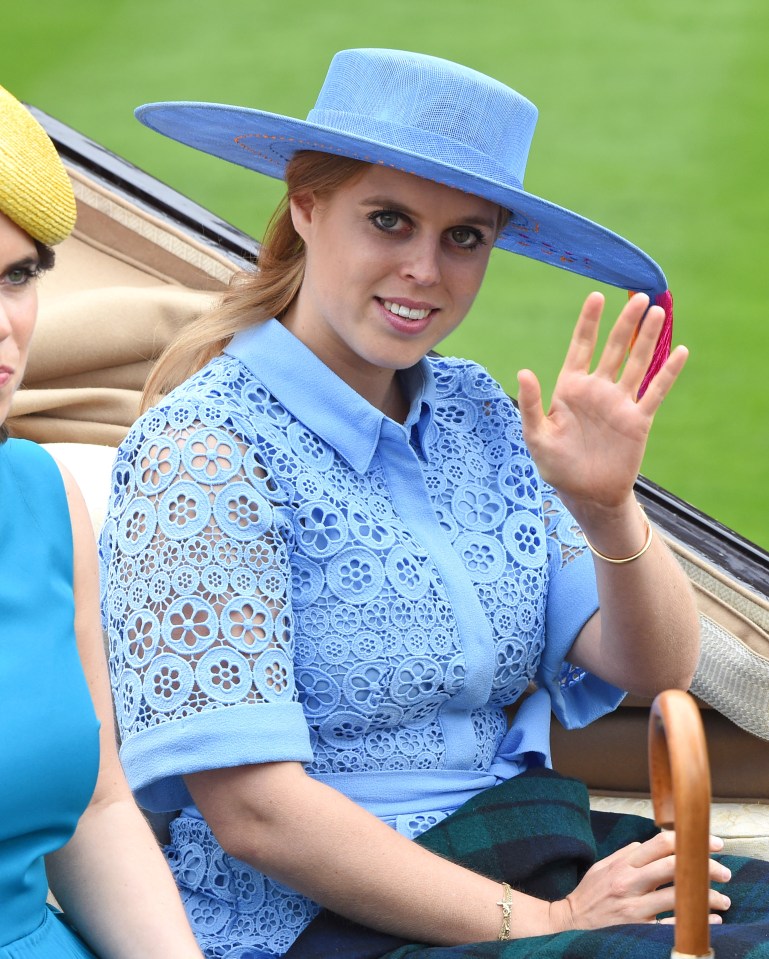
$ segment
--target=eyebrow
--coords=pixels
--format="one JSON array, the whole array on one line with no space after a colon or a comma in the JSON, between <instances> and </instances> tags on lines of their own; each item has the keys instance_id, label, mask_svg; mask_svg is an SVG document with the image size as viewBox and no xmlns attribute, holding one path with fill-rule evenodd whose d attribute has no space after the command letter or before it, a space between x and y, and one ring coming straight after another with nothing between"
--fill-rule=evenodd
<instances>
[{"instance_id":1,"label":"eyebrow","mask_svg":"<svg viewBox=\"0 0 769 959\"><path fill-rule=\"evenodd\" d=\"M381 207L385 209L390 209L402 212L413 217L418 217L417 212L401 202L385 195L380 195L361 199L361 206ZM497 218L491 219L481 215L473 215L466 217L462 217L457 220L457 224L472 226L483 227L491 231L497 230L498 224Z\"/></svg>"},{"instance_id":2,"label":"eyebrow","mask_svg":"<svg viewBox=\"0 0 769 959\"><path fill-rule=\"evenodd\" d=\"M40 265L40 258L35 255L31 255L12 262L0 268L0 274L5 275L19 269L37 269Z\"/></svg>"}]
</instances>

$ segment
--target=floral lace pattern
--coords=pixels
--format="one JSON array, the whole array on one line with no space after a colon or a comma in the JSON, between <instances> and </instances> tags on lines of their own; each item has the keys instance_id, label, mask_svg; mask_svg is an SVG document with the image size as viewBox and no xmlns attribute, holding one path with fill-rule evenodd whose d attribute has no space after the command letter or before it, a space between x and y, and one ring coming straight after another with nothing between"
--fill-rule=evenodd
<instances>
[{"instance_id":1,"label":"floral lace pattern","mask_svg":"<svg viewBox=\"0 0 769 959\"><path fill-rule=\"evenodd\" d=\"M173 721L249 703L258 710L297 700L303 709L313 753L307 772L318 774L441 769L457 762L449 747L442 707L464 692L478 652L469 651L455 612L463 602L480 603L490 680L482 701L469 701L466 718L474 745L463 760L465 769L487 771L507 728L503 707L517 700L533 679L543 652L548 578L584 549L584 542L552 490L544 486L523 443L518 411L484 370L463 360L430 360L437 390L432 408L404 440L421 479L419 517L448 548L440 560L404 518L384 462L375 454L366 473L357 472L329 443L298 420L240 360L224 354L139 420L118 452L108 521L102 534L103 606L119 727L123 741ZM195 928L210 956L281 955L315 913L315 905L222 853L205 824L184 815L176 820L168 854ZM392 826L414 836L444 814L393 819ZM578 683L580 672L564 667L563 683ZM453 563L449 584L443 571Z\"/></svg>"}]
</instances>

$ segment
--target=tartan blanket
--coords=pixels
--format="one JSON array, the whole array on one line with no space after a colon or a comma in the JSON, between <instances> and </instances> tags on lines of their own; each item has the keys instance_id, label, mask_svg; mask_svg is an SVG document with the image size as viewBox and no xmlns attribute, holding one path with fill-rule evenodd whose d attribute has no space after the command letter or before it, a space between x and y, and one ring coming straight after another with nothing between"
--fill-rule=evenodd
<instances>
[{"instance_id":1,"label":"tartan blanket","mask_svg":"<svg viewBox=\"0 0 769 959\"><path fill-rule=\"evenodd\" d=\"M645 841L658 831L653 821L638 816L590 812L586 786L547 769L537 767L475 797L415 840L438 854L524 892L552 901L568 895L593 863L632 841ZM518 959L669 959L675 932L670 925L642 924L614 926L596 930L581 930L505 942L494 941L450 947L416 944L367 928L324 909L298 938L284 959ZM723 887L733 902L721 925L711 927L711 943L717 959L769 959L769 862L733 856L719 857L732 871L732 880Z\"/></svg>"}]
</instances>

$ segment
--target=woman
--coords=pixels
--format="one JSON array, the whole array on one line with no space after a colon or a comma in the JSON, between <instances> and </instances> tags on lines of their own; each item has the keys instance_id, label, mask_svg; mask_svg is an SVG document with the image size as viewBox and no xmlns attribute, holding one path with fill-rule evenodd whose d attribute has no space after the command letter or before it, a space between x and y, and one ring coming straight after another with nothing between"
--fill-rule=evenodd
<instances>
[{"instance_id":1,"label":"woman","mask_svg":"<svg viewBox=\"0 0 769 959\"><path fill-rule=\"evenodd\" d=\"M121 772L116 749L110 692L99 619L97 557L86 506L71 477L37 444L9 438L4 425L14 392L22 381L36 319L38 275L53 265L52 246L68 236L75 222L75 201L66 171L44 129L11 94L0 86L0 444L0 536L2 563L0 582L0 710L3 731L0 766L0 958L57 959L64 957L201 957L168 870ZM45 903L49 885L74 932Z\"/></svg>"},{"instance_id":2,"label":"woman","mask_svg":"<svg viewBox=\"0 0 769 959\"><path fill-rule=\"evenodd\" d=\"M491 79L446 61L397 51L355 50L336 54L316 107L305 122L240 108L202 104L154 104L138 111L146 125L203 150L287 180L287 196L263 242L258 273L236 284L217 313L190 327L157 366L146 389L154 401L119 449L110 513L102 538L105 625L109 632L124 766L142 805L177 812L167 852L199 941L208 956L282 956L321 906L409 941L451 945L653 920L673 906L671 839L656 835L601 862L568 895L551 904L435 855L412 840L467 801L549 759L549 715L579 726L616 707L626 688L645 695L690 682L698 654L697 617L687 581L634 501L633 487L653 417L685 363L685 349L655 359L656 376L644 382L665 317L648 297L665 291L664 277L650 258L614 234L524 191L521 180L537 111L523 97ZM603 301L596 293L586 299L548 414L534 373L520 373L520 413L486 372L471 362L426 355L465 318L495 244L618 285L644 290L624 307L592 374L590 370ZM509 731L505 709L534 682ZM727 909L727 896L712 890L711 909ZM712 879L726 880L729 870L713 862Z\"/></svg>"}]
</instances>

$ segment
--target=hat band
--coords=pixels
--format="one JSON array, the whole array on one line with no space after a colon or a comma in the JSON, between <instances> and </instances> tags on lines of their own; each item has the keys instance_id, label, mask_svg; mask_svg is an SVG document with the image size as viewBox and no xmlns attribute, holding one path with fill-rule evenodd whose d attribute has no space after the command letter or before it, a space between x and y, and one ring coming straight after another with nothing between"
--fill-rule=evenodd
<instances>
[{"instance_id":1,"label":"hat band","mask_svg":"<svg viewBox=\"0 0 769 959\"><path fill-rule=\"evenodd\" d=\"M307 122L325 128L331 133L341 133L371 143L372 149L370 157L360 154L359 158L374 163L383 163L414 174L437 180L434 171L437 165L451 168L448 172L449 185L462 189L462 185L457 181L457 174L466 174L494 181L506 187L522 190L522 177L479 150L439 133L359 114L342 111L316 108L308 113ZM405 156L402 166L383 157L390 149Z\"/></svg>"}]
</instances>

